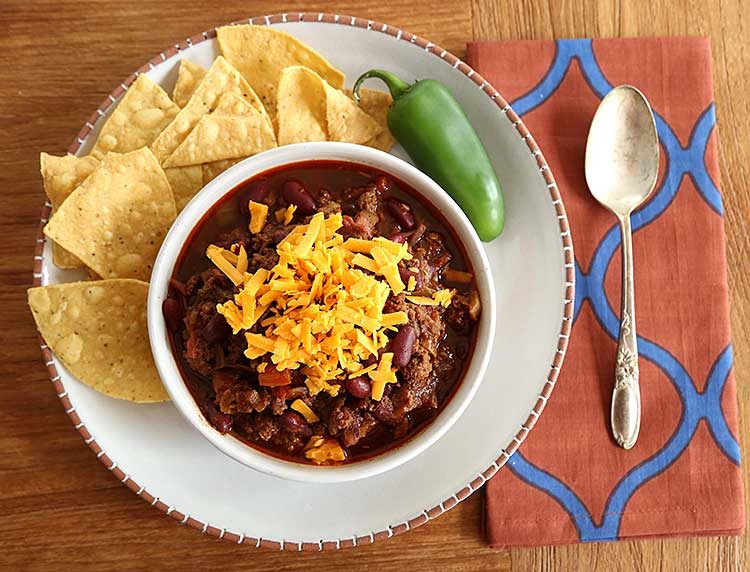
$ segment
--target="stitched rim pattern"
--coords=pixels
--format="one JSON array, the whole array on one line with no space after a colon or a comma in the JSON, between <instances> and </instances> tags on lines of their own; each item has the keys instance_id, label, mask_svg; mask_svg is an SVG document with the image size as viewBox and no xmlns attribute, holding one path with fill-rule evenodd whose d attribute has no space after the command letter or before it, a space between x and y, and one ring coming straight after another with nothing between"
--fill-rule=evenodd
<instances>
[{"instance_id":1,"label":"stitched rim pattern","mask_svg":"<svg viewBox=\"0 0 750 572\"><path fill-rule=\"evenodd\" d=\"M314 22L352 26L386 34L418 46L464 74L497 105L516 130L535 158L538 168L547 184L557 215L564 254L565 294L562 323L556 353L544 386L532 410L508 446L490 466L449 498L409 520L367 535L314 542L301 542L258 538L216 527L163 502L133 480L99 445L77 413L69 398L53 360L53 353L40 336L40 345L44 362L57 395L66 413L86 444L113 475L138 496L180 523L199 530L203 533L237 543L288 551L317 551L343 548L372 543L403 533L422 525L449 510L476 491L502 467L519 447L535 424L554 388L567 348L572 322L575 281L573 246L567 217L558 187L542 153L525 125L502 96L479 74L457 57L429 41L402 30L378 22L347 16L324 13L286 13L258 17L231 23L263 25L292 22ZM77 152L100 120L137 77L191 46L215 37L216 29L190 37L155 56L114 89L85 123L68 150L72 155ZM41 286L44 239L43 229L51 214L51 203L45 202L36 239L33 274L33 286Z\"/></svg>"}]
</instances>

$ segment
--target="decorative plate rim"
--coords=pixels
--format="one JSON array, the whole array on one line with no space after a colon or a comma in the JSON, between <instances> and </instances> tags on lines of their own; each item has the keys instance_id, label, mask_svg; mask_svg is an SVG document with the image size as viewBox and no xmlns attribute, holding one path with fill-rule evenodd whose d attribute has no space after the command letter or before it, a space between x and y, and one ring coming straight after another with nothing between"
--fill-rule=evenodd
<instances>
[{"instance_id":1,"label":"decorative plate rim","mask_svg":"<svg viewBox=\"0 0 750 572\"><path fill-rule=\"evenodd\" d=\"M525 439L535 424L553 390L566 353L572 323L575 289L574 255L569 223L559 189L542 153L526 126L499 92L477 72L453 54L433 43L401 29L371 20L330 13L305 13L296 12L261 16L233 22L227 25L251 24L260 25L301 22L347 25L385 34L418 46L464 74L498 106L530 150L546 183L556 210L563 249L565 280L565 297L563 303L563 316L556 352L543 388L527 418L508 446L490 466L446 500L407 521L391 525L386 529L363 536L355 536L333 540L320 540L316 543L257 538L229 531L199 520L162 501L133 480L100 446L80 418L69 398L53 359L53 354L40 335L40 346L44 362L57 395L66 413L86 444L110 472L122 483L144 500L177 521L210 535L236 543L290 551L318 551L354 547L364 543L369 544L403 533L422 525L449 510L476 491L504 465ZM107 111L128 88L138 75L149 71L187 48L215 37L217 28L188 38L153 57L114 89L85 123L68 149L68 153L75 154ZM42 210L34 255L33 286L41 286L43 253L46 238L43 229L51 214L51 205L47 200Z\"/></svg>"}]
</instances>

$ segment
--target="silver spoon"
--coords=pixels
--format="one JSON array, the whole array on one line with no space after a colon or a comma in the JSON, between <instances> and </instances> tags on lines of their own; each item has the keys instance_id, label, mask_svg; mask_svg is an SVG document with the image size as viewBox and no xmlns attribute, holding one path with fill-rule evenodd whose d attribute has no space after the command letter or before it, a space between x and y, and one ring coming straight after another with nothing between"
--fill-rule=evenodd
<instances>
[{"instance_id":1,"label":"silver spoon","mask_svg":"<svg viewBox=\"0 0 750 572\"><path fill-rule=\"evenodd\" d=\"M622 283L620 329L615 371L615 380L611 408L611 429L616 442L626 450L633 447L639 435L641 416L641 402L639 384L638 354L635 323L631 213L649 197L658 177L659 148L655 122L650 105L642 93L632 86L623 85L615 88L603 99L596 112L588 135L585 160L585 173L588 186L596 200L615 214L619 220L622 239Z\"/></svg>"}]
</instances>

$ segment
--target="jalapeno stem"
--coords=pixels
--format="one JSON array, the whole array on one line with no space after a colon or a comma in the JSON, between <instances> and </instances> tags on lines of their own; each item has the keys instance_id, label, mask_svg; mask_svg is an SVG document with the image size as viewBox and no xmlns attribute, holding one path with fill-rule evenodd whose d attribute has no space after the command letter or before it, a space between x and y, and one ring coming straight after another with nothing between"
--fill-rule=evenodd
<instances>
[{"instance_id":1,"label":"jalapeno stem","mask_svg":"<svg viewBox=\"0 0 750 572\"><path fill-rule=\"evenodd\" d=\"M394 74L387 71L374 69L367 72L360 76L356 81L353 88L354 99L359 102L361 97L359 92L361 84L367 79L372 78L377 78L382 80L388 88L394 100L405 94L412 86L399 78Z\"/></svg>"}]
</instances>

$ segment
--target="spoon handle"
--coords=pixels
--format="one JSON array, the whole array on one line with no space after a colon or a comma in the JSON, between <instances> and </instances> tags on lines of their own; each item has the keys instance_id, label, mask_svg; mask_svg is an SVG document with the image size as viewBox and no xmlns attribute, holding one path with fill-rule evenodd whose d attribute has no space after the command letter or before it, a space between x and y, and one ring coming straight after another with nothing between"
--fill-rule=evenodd
<instances>
[{"instance_id":1,"label":"spoon handle","mask_svg":"<svg viewBox=\"0 0 750 572\"><path fill-rule=\"evenodd\" d=\"M625 449L631 449L638 438L641 418L641 401L639 383L638 355L635 318L631 220L629 215L619 216L622 239L622 289L620 327L615 373L615 381L611 409L611 424L613 436L618 444Z\"/></svg>"}]
</instances>

